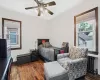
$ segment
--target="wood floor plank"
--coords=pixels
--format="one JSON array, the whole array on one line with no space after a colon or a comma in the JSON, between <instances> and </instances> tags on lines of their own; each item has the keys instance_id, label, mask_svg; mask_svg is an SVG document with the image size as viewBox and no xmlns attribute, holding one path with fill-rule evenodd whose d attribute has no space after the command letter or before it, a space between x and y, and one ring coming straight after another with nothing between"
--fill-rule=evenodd
<instances>
[{"instance_id":1,"label":"wood floor plank","mask_svg":"<svg viewBox=\"0 0 100 80\"><path fill-rule=\"evenodd\" d=\"M12 66L10 76L10 80L44 80L44 64L43 66L44 62L41 60L39 60L37 61L25 64L19 66L15 65ZM85 80L100 80L100 76L94 76L90 74L87 74L85 78Z\"/></svg>"}]
</instances>

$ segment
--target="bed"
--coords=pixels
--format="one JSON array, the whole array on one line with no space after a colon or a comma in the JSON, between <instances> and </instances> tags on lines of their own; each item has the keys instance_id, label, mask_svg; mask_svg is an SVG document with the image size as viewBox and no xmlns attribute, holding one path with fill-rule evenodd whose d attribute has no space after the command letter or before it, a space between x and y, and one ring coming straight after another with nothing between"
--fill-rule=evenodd
<instances>
[{"instance_id":1,"label":"bed","mask_svg":"<svg viewBox=\"0 0 100 80\"><path fill-rule=\"evenodd\" d=\"M57 60L57 54L59 54L59 49L61 48L53 47L53 46L46 48L48 47L40 47L41 44L43 44L43 42L49 42L49 39L39 39L37 40L38 42L38 48L40 57L45 61L48 62Z\"/></svg>"}]
</instances>

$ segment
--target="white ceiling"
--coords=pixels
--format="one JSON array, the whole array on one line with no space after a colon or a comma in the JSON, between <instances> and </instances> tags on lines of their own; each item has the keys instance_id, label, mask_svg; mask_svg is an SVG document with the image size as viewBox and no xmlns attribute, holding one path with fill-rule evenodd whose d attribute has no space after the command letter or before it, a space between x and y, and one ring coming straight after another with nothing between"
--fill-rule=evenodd
<instances>
[{"instance_id":1,"label":"white ceiling","mask_svg":"<svg viewBox=\"0 0 100 80\"><path fill-rule=\"evenodd\" d=\"M33 16L37 16L37 11L36 13L35 9L29 10L25 10L25 6L26 7L36 6L37 4L33 1L35 0L0 0L0 6L1 6L8 9L22 13L27 14ZM47 13L46 13L42 16L40 17L46 19L48 20L51 19L56 16L62 13L63 12L64 12L69 9L76 6L77 5L81 3L83 3L81 2L85 0L42 0L45 2L55 1L56 2L56 6L49 7L47 8L54 12L54 15L50 15Z\"/></svg>"}]
</instances>

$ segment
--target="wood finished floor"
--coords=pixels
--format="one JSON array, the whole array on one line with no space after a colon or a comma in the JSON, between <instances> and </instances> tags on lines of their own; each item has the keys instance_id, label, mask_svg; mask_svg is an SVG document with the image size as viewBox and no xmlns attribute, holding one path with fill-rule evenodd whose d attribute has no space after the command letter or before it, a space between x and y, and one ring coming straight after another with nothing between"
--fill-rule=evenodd
<instances>
[{"instance_id":1,"label":"wood finished floor","mask_svg":"<svg viewBox=\"0 0 100 80\"><path fill-rule=\"evenodd\" d=\"M10 75L10 80L44 80L44 68L43 64L44 62L40 60L38 61L33 62L18 66L14 65L12 67ZM87 76L86 74L85 80L100 80L100 77L98 76L94 76L90 74L88 74ZM84 80L83 78L82 80Z\"/></svg>"}]
</instances>

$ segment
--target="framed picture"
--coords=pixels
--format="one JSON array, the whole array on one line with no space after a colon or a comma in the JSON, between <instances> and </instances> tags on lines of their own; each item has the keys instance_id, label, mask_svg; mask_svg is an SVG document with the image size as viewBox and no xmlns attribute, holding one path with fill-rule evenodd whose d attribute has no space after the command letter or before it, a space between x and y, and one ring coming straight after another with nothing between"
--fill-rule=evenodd
<instances>
[{"instance_id":1,"label":"framed picture","mask_svg":"<svg viewBox=\"0 0 100 80\"><path fill-rule=\"evenodd\" d=\"M11 50L14 50L21 49L22 45L21 47L21 21L14 20L10 19L2 18L2 38L9 40L10 40Z\"/></svg>"},{"instance_id":2,"label":"framed picture","mask_svg":"<svg viewBox=\"0 0 100 80\"><path fill-rule=\"evenodd\" d=\"M78 15L74 16L74 25L75 23L74 32L74 44L75 46L88 48L89 52L96 54L98 54L98 7L94 8L88 11L82 13Z\"/></svg>"}]
</instances>

